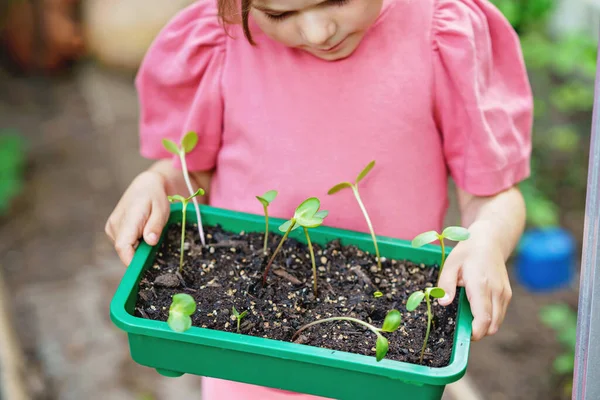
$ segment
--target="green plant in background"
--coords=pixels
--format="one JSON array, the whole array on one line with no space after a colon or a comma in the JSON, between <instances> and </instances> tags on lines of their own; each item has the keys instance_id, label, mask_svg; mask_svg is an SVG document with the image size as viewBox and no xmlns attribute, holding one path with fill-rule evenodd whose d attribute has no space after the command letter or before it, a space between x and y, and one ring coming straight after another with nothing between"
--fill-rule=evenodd
<instances>
[{"instance_id":1,"label":"green plant in background","mask_svg":"<svg viewBox=\"0 0 600 400\"><path fill-rule=\"evenodd\" d=\"M241 321L248 313L248 311L244 311L241 313L240 314L234 305L232 308L232 313L235 317L237 322L237 333L240 333L240 327Z\"/></svg>"},{"instance_id":2,"label":"green plant in background","mask_svg":"<svg viewBox=\"0 0 600 400\"><path fill-rule=\"evenodd\" d=\"M274 200L279 192L272 190L267 192L261 196L255 196L263 206L264 210L265 218L265 226L266 224L264 239L263 253L267 253L268 236L269 230L269 222L268 207Z\"/></svg>"},{"instance_id":3,"label":"green plant in background","mask_svg":"<svg viewBox=\"0 0 600 400\"><path fill-rule=\"evenodd\" d=\"M186 161L186 155L192 151L196 146L198 142L198 135L194 132L189 132L182 138L179 146L174 142L168 139L163 139L163 145L166 150L179 157L185 182L189 191L190 196L192 197L197 217L199 235L201 240L202 246L206 245L202 221L199 206L195 196L191 196L194 192L192 186Z\"/></svg>"},{"instance_id":4,"label":"green plant in background","mask_svg":"<svg viewBox=\"0 0 600 400\"><path fill-rule=\"evenodd\" d=\"M26 159L25 148L25 143L23 139L17 132L5 130L0 132L0 215L7 213L12 200L16 196L22 191L23 187L24 177L23 177Z\"/></svg>"},{"instance_id":5,"label":"green plant in background","mask_svg":"<svg viewBox=\"0 0 600 400\"><path fill-rule=\"evenodd\" d=\"M466 240L470 237L470 233L466 228L455 226L451 226L446 228L445 228L441 234L435 231L427 231L416 236L411 243L413 247L421 247L432 242L439 241L441 246L441 259L438 278L438 285L442 272L446 257L444 239L455 241L462 241Z\"/></svg>"},{"instance_id":6,"label":"green plant in background","mask_svg":"<svg viewBox=\"0 0 600 400\"><path fill-rule=\"evenodd\" d=\"M174 202L178 201L182 203L182 227L181 238L180 257L179 274L181 274L183 269L183 263L184 247L185 239L186 217L186 211L189 201L197 196L206 194L202 188L200 188L189 197L185 198L180 195L167 196L170 202Z\"/></svg>"},{"instance_id":7,"label":"green plant in background","mask_svg":"<svg viewBox=\"0 0 600 400\"><path fill-rule=\"evenodd\" d=\"M333 195L342 190L348 188L352 189L354 195L365 218L372 237L376 253L377 262L379 270L381 270L381 260L380 256L376 237L371 221L364 205L360 196L358 188L358 183L367 176L367 175L375 165L375 161L371 161L359 174L356 178L354 183L347 182L343 182L338 184L331 188L328 192L329 195Z\"/></svg>"},{"instance_id":8,"label":"green plant in background","mask_svg":"<svg viewBox=\"0 0 600 400\"><path fill-rule=\"evenodd\" d=\"M413 312L421 303L425 299L427 307L427 313L428 319L426 333L423 344L420 356L420 363L422 363L425 351L429 337L433 318L433 313L431 307L431 297L439 299L445 297L445 292L442 288L436 287L428 288L422 291L417 291L411 294L407 301L407 311Z\"/></svg>"},{"instance_id":9,"label":"green plant in background","mask_svg":"<svg viewBox=\"0 0 600 400\"><path fill-rule=\"evenodd\" d=\"M324 218L328 215L328 211L324 210L319 211L320 205L320 199L313 197L302 202L296 210L293 217L281 225L279 229L284 235L268 263L263 276L263 284L265 284L272 263L283 244L291 232L299 227L303 227L310 253L313 271L313 288L315 296L317 295L317 271L313 247L308 232L308 228L315 228L322 225Z\"/></svg>"},{"instance_id":10,"label":"green plant in background","mask_svg":"<svg viewBox=\"0 0 600 400\"><path fill-rule=\"evenodd\" d=\"M577 312L565 304L559 303L546 306L541 309L539 317L543 324L555 331L557 341L564 347L564 352L557 357L553 363L553 368L555 373L565 378L565 382L563 388L565 397L569 396L572 390L577 330Z\"/></svg>"},{"instance_id":11,"label":"green plant in background","mask_svg":"<svg viewBox=\"0 0 600 400\"><path fill-rule=\"evenodd\" d=\"M173 297L172 303L169 310L169 315L167 321L167 323L171 329L177 332L184 332L191 328L192 323L191 316L196 312L196 304L194 298L187 294L175 294Z\"/></svg>"},{"instance_id":12,"label":"green plant in background","mask_svg":"<svg viewBox=\"0 0 600 400\"><path fill-rule=\"evenodd\" d=\"M398 329L401 323L401 313L397 310L390 310L386 316L382 325L382 328L378 328L368 323L358 319L350 317L335 317L327 318L311 322L299 328L292 338L292 342L303 331L308 328L317 324L321 323L337 321L344 321L356 323L364 326L376 334L377 338L376 345L376 360L379 362L385 357L389 349L389 342L380 332L393 333Z\"/></svg>"}]
</instances>

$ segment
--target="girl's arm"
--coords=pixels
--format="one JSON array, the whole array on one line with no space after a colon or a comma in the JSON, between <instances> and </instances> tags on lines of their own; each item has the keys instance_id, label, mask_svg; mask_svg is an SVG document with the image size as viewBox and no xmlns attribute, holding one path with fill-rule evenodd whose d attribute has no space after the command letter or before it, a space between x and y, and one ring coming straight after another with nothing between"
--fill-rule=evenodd
<instances>
[{"instance_id":1,"label":"girl's arm","mask_svg":"<svg viewBox=\"0 0 600 400\"><path fill-rule=\"evenodd\" d=\"M459 243L450 254L444 268L439 284L447 293L447 297L441 299L440 304L447 305L453 301L457 286L464 286L470 303L474 318L473 325L473 340L479 340L485 336L495 334L504 320L505 313L512 296L512 292L505 263L515 248L525 227L525 205L522 195L516 186L493 196L485 197L474 196L458 188L458 197L463 225L469 228L471 236L468 240Z\"/></svg>"}]
</instances>

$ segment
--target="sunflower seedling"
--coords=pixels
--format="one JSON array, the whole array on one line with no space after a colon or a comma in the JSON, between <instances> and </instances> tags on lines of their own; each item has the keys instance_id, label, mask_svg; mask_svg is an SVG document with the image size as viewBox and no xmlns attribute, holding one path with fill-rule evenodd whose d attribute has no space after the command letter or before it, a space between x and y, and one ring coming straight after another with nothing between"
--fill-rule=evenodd
<instances>
[{"instance_id":1,"label":"sunflower seedling","mask_svg":"<svg viewBox=\"0 0 600 400\"><path fill-rule=\"evenodd\" d=\"M187 294L175 294L169 310L169 316L167 320L167 323L171 329L177 332L183 332L189 330L192 324L191 317L196 311L196 304L194 298Z\"/></svg>"},{"instance_id":2,"label":"sunflower seedling","mask_svg":"<svg viewBox=\"0 0 600 400\"><path fill-rule=\"evenodd\" d=\"M313 248L308 231L309 228L314 228L319 226L323 223L323 219L328 215L328 211L323 210L319 211L320 205L320 200L314 197L306 200L299 205L292 218L281 225L278 230L285 233L277 248L273 254L265 270L263 278L263 284L265 284L272 262L290 233L299 227L303 228L306 236L312 263L313 273L313 286L315 297L317 294L317 271Z\"/></svg>"},{"instance_id":3,"label":"sunflower seedling","mask_svg":"<svg viewBox=\"0 0 600 400\"><path fill-rule=\"evenodd\" d=\"M180 259L179 272L181 275L183 268L183 262L184 246L185 236L186 214L186 209L189 201L199 195L204 195L204 189L200 188L188 198L184 198L183 196L179 195L168 196L169 202L174 202L178 201L182 203L182 229L181 236Z\"/></svg>"},{"instance_id":4,"label":"sunflower seedling","mask_svg":"<svg viewBox=\"0 0 600 400\"><path fill-rule=\"evenodd\" d=\"M169 139L163 139L162 143L164 148L171 153L179 157L185 182L189 191L190 197L193 193L193 190L187 167L186 158L186 154L190 153L196 146L198 142L198 135L194 132L189 132L182 138L179 147L176 143ZM199 207L197 199L193 196L192 196L198 222L198 229L202 245L202 246L206 246L202 221Z\"/></svg>"},{"instance_id":5,"label":"sunflower seedling","mask_svg":"<svg viewBox=\"0 0 600 400\"><path fill-rule=\"evenodd\" d=\"M240 325L241 321L248 313L248 311L244 311L241 313L240 314L234 305L232 308L232 314L236 317L237 323L237 333L240 333Z\"/></svg>"},{"instance_id":6,"label":"sunflower seedling","mask_svg":"<svg viewBox=\"0 0 600 400\"><path fill-rule=\"evenodd\" d=\"M269 222L268 207L274 200L279 192L272 190L267 192L261 196L255 196L263 206L264 210L265 218L265 235L264 240L263 253L267 254L267 248L269 228Z\"/></svg>"},{"instance_id":7,"label":"sunflower seedling","mask_svg":"<svg viewBox=\"0 0 600 400\"><path fill-rule=\"evenodd\" d=\"M328 192L329 195L332 195L344 189L348 188L352 190L362 212L365 218L372 237L376 253L378 267L381 271L381 260L378 247L377 241L373 227L369 216L363 203L359 193L358 186L359 182L364 179L371 170L375 165L375 161L371 161L359 174L356 178L354 183L347 182L343 182L338 184L331 188Z\"/></svg>"},{"instance_id":8,"label":"sunflower seedling","mask_svg":"<svg viewBox=\"0 0 600 400\"><path fill-rule=\"evenodd\" d=\"M399 327L401 323L401 313L397 310L390 310L386 316L383 323L382 328L378 328L368 323L358 319L350 317L333 317L314 321L299 328L292 338L292 342L303 331L308 328L317 324L322 323L336 321L346 321L351 322L365 326L374 333L377 335L376 348L376 360L381 361L386 355L389 349L389 345L388 341L380 332L390 333L395 332Z\"/></svg>"},{"instance_id":9,"label":"sunflower seedling","mask_svg":"<svg viewBox=\"0 0 600 400\"><path fill-rule=\"evenodd\" d=\"M421 303L425 299L427 306L427 315L428 319L426 333L420 356L420 363L422 363L424 355L430 332L433 315L431 308L431 297L439 299L445 296L445 291L438 287L434 287L428 288L422 291L417 291L411 294L407 301L407 311L413 312Z\"/></svg>"},{"instance_id":10,"label":"sunflower seedling","mask_svg":"<svg viewBox=\"0 0 600 400\"><path fill-rule=\"evenodd\" d=\"M454 241L462 241L466 240L470 237L470 233L466 228L453 226L444 229L442 233L440 234L435 231L430 231L419 234L412 241L412 247L421 247L429 243L439 240L441 245L441 258L440 267L437 284L439 284L439 280L444 266L446 254L445 251L444 239L448 239Z\"/></svg>"}]
</instances>

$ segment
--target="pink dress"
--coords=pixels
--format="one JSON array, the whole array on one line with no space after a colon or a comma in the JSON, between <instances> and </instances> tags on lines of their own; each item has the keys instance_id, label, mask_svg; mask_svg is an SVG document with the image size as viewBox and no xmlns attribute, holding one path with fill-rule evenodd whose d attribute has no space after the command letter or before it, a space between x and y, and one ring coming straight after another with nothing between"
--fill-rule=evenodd
<instances>
[{"instance_id":1,"label":"pink dress","mask_svg":"<svg viewBox=\"0 0 600 400\"><path fill-rule=\"evenodd\" d=\"M199 146L187 157L190 170L215 170L211 190L211 205L260 214L263 208L254 196L276 188L280 195L270 208L270 214L288 219L301 201L312 196L320 197L324 209L331 210L326 225L362 231L369 229L351 192L327 196L327 190L338 182L351 180L372 159L378 163L359 188L377 234L406 239L426 230L441 228L448 204L447 185L450 176L461 189L478 196L494 195L528 177L531 147L532 97L517 36L498 10L486 0L386 0L379 17L353 55L343 61L327 62L298 50L287 48L254 29L255 48L246 41L239 26L230 27L229 37L217 20L215 0L201 0L179 13L156 38L143 63L136 80L139 93L141 154L151 160L172 157L160 145L165 136L176 141L190 129L199 133ZM202 399L317 399L312 397L212 379L204 379Z\"/></svg>"}]
</instances>

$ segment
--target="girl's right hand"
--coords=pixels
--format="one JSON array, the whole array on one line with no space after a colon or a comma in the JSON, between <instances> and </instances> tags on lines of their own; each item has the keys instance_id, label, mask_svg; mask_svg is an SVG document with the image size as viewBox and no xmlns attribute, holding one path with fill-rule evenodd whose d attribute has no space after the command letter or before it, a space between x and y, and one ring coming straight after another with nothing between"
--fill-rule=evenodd
<instances>
[{"instance_id":1,"label":"girl's right hand","mask_svg":"<svg viewBox=\"0 0 600 400\"><path fill-rule=\"evenodd\" d=\"M105 231L112 241L121 260L126 266L130 264L139 241L142 237L148 244L153 246L157 244L161 233L168 219L170 211L170 206L167 196L166 181L164 176L154 171L146 171L137 176L125 192L106 223Z\"/></svg>"}]
</instances>

